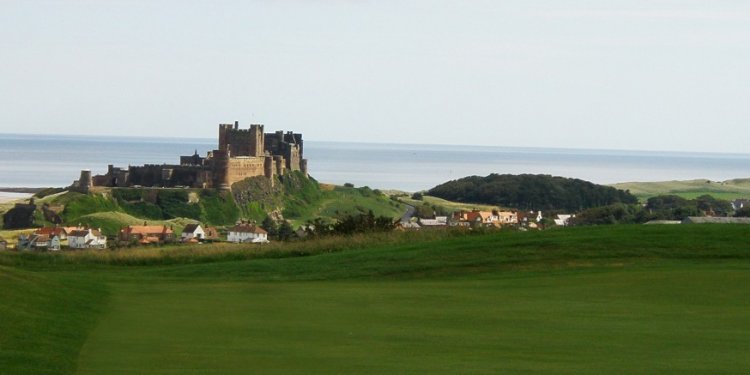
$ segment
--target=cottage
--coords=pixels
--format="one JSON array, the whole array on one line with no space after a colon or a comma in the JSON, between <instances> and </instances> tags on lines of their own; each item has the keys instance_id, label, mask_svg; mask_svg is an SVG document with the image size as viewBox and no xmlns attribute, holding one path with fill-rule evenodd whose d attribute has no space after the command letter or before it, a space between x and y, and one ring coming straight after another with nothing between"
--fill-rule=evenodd
<instances>
[{"instance_id":1,"label":"cottage","mask_svg":"<svg viewBox=\"0 0 750 375\"><path fill-rule=\"evenodd\" d=\"M417 223L416 222L404 221L406 222L401 222L397 227L397 229L402 230L418 230L422 227Z\"/></svg>"},{"instance_id":2,"label":"cottage","mask_svg":"<svg viewBox=\"0 0 750 375\"><path fill-rule=\"evenodd\" d=\"M228 238L228 242L243 243L249 242L256 243L262 243L269 242L267 237L268 233L264 229L252 224L241 223L234 226L233 228L229 229Z\"/></svg>"},{"instance_id":3,"label":"cottage","mask_svg":"<svg viewBox=\"0 0 750 375\"><path fill-rule=\"evenodd\" d=\"M29 235L19 235L18 240L17 249L38 250L50 250L55 251L60 250L61 246L60 245L61 241L59 236L55 235L47 235L33 233Z\"/></svg>"},{"instance_id":4,"label":"cottage","mask_svg":"<svg viewBox=\"0 0 750 375\"><path fill-rule=\"evenodd\" d=\"M45 227L37 229L33 234L42 235L53 237L51 236L56 236L60 238L60 240L65 240L67 237L68 231L67 233L66 227L61 227L56 226L52 227Z\"/></svg>"},{"instance_id":5,"label":"cottage","mask_svg":"<svg viewBox=\"0 0 750 375\"><path fill-rule=\"evenodd\" d=\"M81 229L72 230L68 235L68 246L73 249L83 249L87 248L104 249L107 247L107 238L102 234L100 229L96 230L89 228Z\"/></svg>"},{"instance_id":6,"label":"cottage","mask_svg":"<svg viewBox=\"0 0 750 375\"><path fill-rule=\"evenodd\" d=\"M497 211L499 210L487 211L473 210L471 211L458 211L453 213L451 223L452 226L499 226L518 223L518 216L517 212L509 211Z\"/></svg>"},{"instance_id":7,"label":"cottage","mask_svg":"<svg viewBox=\"0 0 750 375\"><path fill-rule=\"evenodd\" d=\"M135 241L141 244L159 244L174 241L174 231L165 225L150 226L145 224L142 226L129 226L121 229L119 235L119 241L127 243Z\"/></svg>"},{"instance_id":8,"label":"cottage","mask_svg":"<svg viewBox=\"0 0 750 375\"><path fill-rule=\"evenodd\" d=\"M181 237L181 241L184 242L197 241L201 241L206 238L206 234L204 230L200 224L187 224L183 230Z\"/></svg>"},{"instance_id":9,"label":"cottage","mask_svg":"<svg viewBox=\"0 0 750 375\"><path fill-rule=\"evenodd\" d=\"M571 218L575 218L575 215L569 214L558 214L554 220L555 224L558 226L567 226L570 224L570 220Z\"/></svg>"},{"instance_id":10,"label":"cottage","mask_svg":"<svg viewBox=\"0 0 750 375\"><path fill-rule=\"evenodd\" d=\"M448 221L446 216L436 216L435 219L419 219L419 224L423 227L437 227L446 226Z\"/></svg>"}]
</instances>

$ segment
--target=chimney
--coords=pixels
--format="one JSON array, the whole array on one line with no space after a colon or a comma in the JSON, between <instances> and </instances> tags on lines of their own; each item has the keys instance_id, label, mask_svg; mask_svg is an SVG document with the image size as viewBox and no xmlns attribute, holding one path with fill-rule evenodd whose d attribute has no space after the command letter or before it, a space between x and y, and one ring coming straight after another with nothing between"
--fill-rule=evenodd
<instances>
[{"instance_id":1,"label":"chimney","mask_svg":"<svg viewBox=\"0 0 750 375\"><path fill-rule=\"evenodd\" d=\"M237 130L238 130L239 123L240 122L236 121L234 123L234 129Z\"/></svg>"}]
</instances>

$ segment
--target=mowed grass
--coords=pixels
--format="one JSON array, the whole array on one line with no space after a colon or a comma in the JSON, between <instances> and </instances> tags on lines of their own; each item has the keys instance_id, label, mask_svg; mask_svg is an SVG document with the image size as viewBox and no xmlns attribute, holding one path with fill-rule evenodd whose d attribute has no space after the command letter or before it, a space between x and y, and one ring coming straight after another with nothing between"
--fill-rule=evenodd
<instances>
[{"instance_id":1,"label":"mowed grass","mask_svg":"<svg viewBox=\"0 0 750 375\"><path fill-rule=\"evenodd\" d=\"M750 365L750 288L750 230L745 226L625 226L574 228L541 232L505 232L485 234L395 234L392 240L373 236L373 243L340 247L335 240L284 245L289 247L242 257L237 251L254 252L254 247L203 249L186 258L174 257L177 248L164 250L164 262L152 248L144 258L64 254L0 254L0 274L0 340L0 373L82 373L89 374L172 373L494 373L517 372L588 373L743 373Z\"/></svg>"},{"instance_id":2,"label":"mowed grass","mask_svg":"<svg viewBox=\"0 0 750 375\"><path fill-rule=\"evenodd\" d=\"M674 264L632 269L567 270L562 272L497 275L488 278L445 280L307 282L303 283L231 282L121 284L114 287L109 311L86 341L79 359L79 374L246 373L482 373L547 371L554 373L652 373L739 372L750 367L750 316L750 289L727 286L750 283L750 268L721 262L710 266Z\"/></svg>"}]
</instances>

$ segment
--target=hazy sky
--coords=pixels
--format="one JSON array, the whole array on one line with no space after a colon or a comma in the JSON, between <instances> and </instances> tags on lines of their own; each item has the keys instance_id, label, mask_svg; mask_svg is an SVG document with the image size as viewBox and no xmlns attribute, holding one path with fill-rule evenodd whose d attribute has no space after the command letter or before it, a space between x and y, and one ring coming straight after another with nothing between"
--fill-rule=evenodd
<instances>
[{"instance_id":1,"label":"hazy sky","mask_svg":"<svg viewBox=\"0 0 750 375\"><path fill-rule=\"evenodd\" d=\"M314 140L699 151L747 153L750 122L750 1L692 0L404 1L117 1L0 1L0 133L35 133L202 137L216 137L218 123L238 120L245 126L252 122L266 124L266 130L286 129L304 133L305 139Z\"/></svg>"}]
</instances>

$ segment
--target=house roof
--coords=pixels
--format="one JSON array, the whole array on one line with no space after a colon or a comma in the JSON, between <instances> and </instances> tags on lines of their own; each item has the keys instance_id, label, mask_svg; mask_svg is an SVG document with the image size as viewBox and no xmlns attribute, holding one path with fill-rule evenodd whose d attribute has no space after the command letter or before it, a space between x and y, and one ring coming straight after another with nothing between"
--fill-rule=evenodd
<instances>
[{"instance_id":1,"label":"house roof","mask_svg":"<svg viewBox=\"0 0 750 375\"><path fill-rule=\"evenodd\" d=\"M89 233L93 236L97 237L101 236L101 232L97 230L91 229L78 229L69 233L68 237L84 237L88 235Z\"/></svg>"},{"instance_id":2,"label":"house roof","mask_svg":"<svg viewBox=\"0 0 750 375\"><path fill-rule=\"evenodd\" d=\"M183 232L184 233L195 233L195 231L199 228L201 228L200 224L188 224L184 227Z\"/></svg>"},{"instance_id":3,"label":"house roof","mask_svg":"<svg viewBox=\"0 0 750 375\"><path fill-rule=\"evenodd\" d=\"M55 235L59 236L64 233L66 233L64 228L62 227L44 227L36 230L34 233L40 235Z\"/></svg>"},{"instance_id":4,"label":"house roof","mask_svg":"<svg viewBox=\"0 0 750 375\"><path fill-rule=\"evenodd\" d=\"M252 224L238 224L229 230L231 232L244 233L267 234L267 231L266 231L262 228Z\"/></svg>"},{"instance_id":5,"label":"house roof","mask_svg":"<svg viewBox=\"0 0 750 375\"><path fill-rule=\"evenodd\" d=\"M146 225L142 226L129 226L121 229L121 233L146 235L159 234L169 234L173 233L173 230L165 225L157 226L151 226Z\"/></svg>"}]
</instances>

